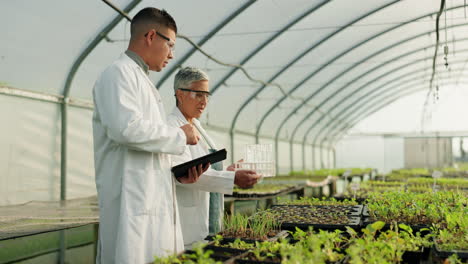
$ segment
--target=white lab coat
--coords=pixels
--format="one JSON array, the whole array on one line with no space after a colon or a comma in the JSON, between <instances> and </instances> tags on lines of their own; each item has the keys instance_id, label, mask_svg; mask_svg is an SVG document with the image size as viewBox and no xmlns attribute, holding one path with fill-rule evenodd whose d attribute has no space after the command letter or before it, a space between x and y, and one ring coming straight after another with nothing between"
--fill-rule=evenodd
<instances>
[{"instance_id":1,"label":"white lab coat","mask_svg":"<svg viewBox=\"0 0 468 264\"><path fill-rule=\"evenodd\" d=\"M168 126L161 98L151 81L141 67L124 54L105 70L96 81L93 91L95 107L93 118L93 127L96 181L100 213L100 222L97 263L125 263L134 264L153 262L156 255L163 256L184 250L178 215L175 194L175 183L170 171L171 161L171 154L182 154L186 147L186 136L180 128Z\"/></svg>"},{"instance_id":2,"label":"white lab coat","mask_svg":"<svg viewBox=\"0 0 468 264\"><path fill-rule=\"evenodd\" d=\"M218 192L224 194L232 194L234 185L234 178L235 172L231 171L217 171L209 168L199 179L195 184L176 184L176 194L177 198L183 237L186 248L191 246L194 242L203 240L209 234L209 192ZM185 146L184 154L177 156L173 156L172 163L175 165L200 157L209 153L207 144L203 136L196 145ZM175 126L181 126L189 123L186 119L177 107L176 107L168 117L168 124ZM198 129L207 137L209 141L212 141L197 119L192 119Z\"/></svg>"}]
</instances>

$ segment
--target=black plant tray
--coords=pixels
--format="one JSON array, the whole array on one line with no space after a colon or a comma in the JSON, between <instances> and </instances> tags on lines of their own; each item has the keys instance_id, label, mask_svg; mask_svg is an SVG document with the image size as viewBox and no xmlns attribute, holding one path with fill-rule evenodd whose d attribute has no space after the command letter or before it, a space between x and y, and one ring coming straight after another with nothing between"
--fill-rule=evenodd
<instances>
[{"instance_id":1,"label":"black plant tray","mask_svg":"<svg viewBox=\"0 0 468 264\"><path fill-rule=\"evenodd\" d=\"M235 263L238 264L281 264L281 262L262 261L257 261L241 259L236 259Z\"/></svg>"},{"instance_id":2,"label":"black plant tray","mask_svg":"<svg viewBox=\"0 0 468 264\"><path fill-rule=\"evenodd\" d=\"M225 247L216 246L212 245L208 245L203 249L206 250L213 250L214 253L223 252L231 253L231 254L235 255L239 255L244 253L248 251L247 249L240 249Z\"/></svg>"},{"instance_id":3,"label":"black plant tray","mask_svg":"<svg viewBox=\"0 0 468 264\"><path fill-rule=\"evenodd\" d=\"M361 227L360 222L361 224L361 220L360 217L351 216L347 218L349 218L349 222L346 224L329 224L307 223L287 223L285 222L281 224L281 229L286 230L295 231L296 227L303 230L308 230L310 226L311 228L312 226L314 230L322 229L323 230L346 230L346 226L348 226L354 229L357 229Z\"/></svg>"},{"instance_id":4,"label":"black plant tray","mask_svg":"<svg viewBox=\"0 0 468 264\"><path fill-rule=\"evenodd\" d=\"M355 198L352 196L347 196L337 195L332 197L338 201L350 200L354 199L357 203L361 204L365 204L367 197L362 197L356 196L356 198Z\"/></svg>"},{"instance_id":5,"label":"black plant tray","mask_svg":"<svg viewBox=\"0 0 468 264\"><path fill-rule=\"evenodd\" d=\"M463 260L464 260L468 259L468 251L462 250L443 251L439 249L439 248L436 242L433 247L436 255L441 258L447 258L454 254L458 255L459 258Z\"/></svg>"},{"instance_id":6,"label":"black plant tray","mask_svg":"<svg viewBox=\"0 0 468 264\"><path fill-rule=\"evenodd\" d=\"M293 207L298 208L320 208L322 209L331 208L331 210L332 211L334 207L343 207L347 209L349 208L350 210L351 211L347 213L347 215L352 216L360 216L362 213L363 209L363 205L272 205L271 208L273 209L276 207L280 207L289 208Z\"/></svg>"},{"instance_id":7,"label":"black plant tray","mask_svg":"<svg viewBox=\"0 0 468 264\"><path fill-rule=\"evenodd\" d=\"M231 195L225 195L225 197L243 198L259 198L269 196L274 196L278 194L283 191L274 191L276 192L252 193L239 193L235 192Z\"/></svg>"},{"instance_id":8,"label":"black plant tray","mask_svg":"<svg viewBox=\"0 0 468 264\"><path fill-rule=\"evenodd\" d=\"M317 205L311 207L319 207L323 208L332 207L341 207L350 208L351 210L351 212L347 213L347 215L356 216L361 216L363 211L363 205Z\"/></svg>"},{"instance_id":9,"label":"black plant tray","mask_svg":"<svg viewBox=\"0 0 468 264\"><path fill-rule=\"evenodd\" d=\"M296 188L295 186L292 186L290 187L282 189L279 189L275 191L269 192L249 193L241 193L235 192L231 195L224 195L225 197L244 198L258 198L272 196L279 195L277 194L283 193Z\"/></svg>"},{"instance_id":10,"label":"black plant tray","mask_svg":"<svg viewBox=\"0 0 468 264\"><path fill-rule=\"evenodd\" d=\"M237 249L228 248L216 247L214 248L221 248L219 249L214 249L209 247L211 246L206 246L203 251L211 250L214 252L209 257L217 261L225 261L240 255L246 252L246 250L239 250L239 252L236 252ZM183 253L188 254L193 254L196 252L192 250L187 250Z\"/></svg>"},{"instance_id":11,"label":"black plant tray","mask_svg":"<svg viewBox=\"0 0 468 264\"><path fill-rule=\"evenodd\" d=\"M363 218L364 217L368 217L370 216L369 213L369 207L368 209L367 205L364 205L362 213Z\"/></svg>"},{"instance_id":12,"label":"black plant tray","mask_svg":"<svg viewBox=\"0 0 468 264\"><path fill-rule=\"evenodd\" d=\"M258 242L269 241L276 241L280 238L285 237L288 235L288 232L284 231L279 231L275 236L271 237L270 237L266 240L261 240L249 239L238 237L223 237L223 239L221 242L222 244L226 244L232 242L233 242L237 239L239 239L247 243L253 243L253 244L258 241ZM213 241L214 236L212 235L208 235L204 240Z\"/></svg>"},{"instance_id":13,"label":"black plant tray","mask_svg":"<svg viewBox=\"0 0 468 264\"><path fill-rule=\"evenodd\" d=\"M249 239L238 237L223 237L222 241L221 239L221 244L225 244L233 242L237 239L239 239L247 243L251 243L253 244L258 241L258 242L262 242L267 240L261 240ZM214 237L213 235L208 235L205 239L205 240L212 241Z\"/></svg>"},{"instance_id":14,"label":"black plant tray","mask_svg":"<svg viewBox=\"0 0 468 264\"><path fill-rule=\"evenodd\" d=\"M422 248L418 251L405 251L402 256L402 259L403 263L419 263L420 260L424 259L423 254L424 256L424 248Z\"/></svg>"},{"instance_id":15,"label":"black plant tray","mask_svg":"<svg viewBox=\"0 0 468 264\"><path fill-rule=\"evenodd\" d=\"M269 260L263 261L255 260L241 259L253 254L251 253L247 253L241 257L236 259L235 263L244 264L280 264L281 262L280 260L279 262L273 261L267 261ZM277 257L279 257L280 258L278 254Z\"/></svg>"}]
</instances>

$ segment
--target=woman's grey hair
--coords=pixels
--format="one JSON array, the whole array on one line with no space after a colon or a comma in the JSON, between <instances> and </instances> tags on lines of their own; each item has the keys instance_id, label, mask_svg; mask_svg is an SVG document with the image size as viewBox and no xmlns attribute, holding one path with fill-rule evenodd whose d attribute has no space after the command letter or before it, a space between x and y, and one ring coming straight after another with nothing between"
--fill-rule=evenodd
<instances>
[{"instance_id":1,"label":"woman's grey hair","mask_svg":"<svg viewBox=\"0 0 468 264\"><path fill-rule=\"evenodd\" d=\"M183 67L176 75L174 81L174 92L175 92L180 88L189 88L190 86L193 82L202 81L204 80L209 81L209 77L208 76L205 72L200 69L192 67Z\"/></svg>"}]
</instances>

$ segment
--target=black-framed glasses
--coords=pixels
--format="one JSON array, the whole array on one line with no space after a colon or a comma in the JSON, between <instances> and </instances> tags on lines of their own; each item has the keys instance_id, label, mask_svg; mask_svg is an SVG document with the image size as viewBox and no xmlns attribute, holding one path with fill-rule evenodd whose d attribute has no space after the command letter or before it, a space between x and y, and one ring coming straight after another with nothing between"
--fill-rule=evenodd
<instances>
[{"instance_id":1,"label":"black-framed glasses","mask_svg":"<svg viewBox=\"0 0 468 264\"><path fill-rule=\"evenodd\" d=\"M212 94L208 91L201 91L184 88L179 88L179 90L186 91L186 92L190 92L190 94L193 99L197 99L199 101L203 101L201 100L206 99L208 102L211 95Z\"/></svg>"},{"instance_id":2,"label":"black-framed glasses","mask_svg":"<svg viewBox=\"0 0 468 264\"><path fill-rule=\"evenodd\" d=\"M175 51L175 43L168 37L164 35L156 30L155 29L155 33L163 39L167 41L166 43L173 54ZM148 31L144 36L147 37L149 33Z\"/></svg>"}]
</instances>

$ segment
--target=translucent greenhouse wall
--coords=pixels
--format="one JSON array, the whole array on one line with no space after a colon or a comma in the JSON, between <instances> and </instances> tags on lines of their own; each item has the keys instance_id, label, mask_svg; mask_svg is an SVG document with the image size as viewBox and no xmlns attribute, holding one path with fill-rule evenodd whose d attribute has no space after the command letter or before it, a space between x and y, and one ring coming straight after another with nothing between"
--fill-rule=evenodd
<instances>
[{"instance_id":1,"label":"translucent greenhouse wall","mask_svg":"<svg viewBox=\"0 0 468 264\"><path fill-rule=\"evenodd\" d=\"M60 135L61 131L60 118L60 105L53 103L5 95L0 95L0 116L5 123L0 140L0 192L3 194L0 199L0 205L19 204L34 200L51 201L60 199ZM92 130L92 110L74 107L70 107L68 113L69 122L68 127L67 189L67 199L71 199L95 195ZM331 151L327 150L323 152L316 148L306 145L306 169L312 169L312 157L316 160L315 164L318 165L322 163L326 166L333 166L333 160L330 159ZM287 174L290 170L290 141L280 140L278 146L279 174ZM216 143L218 148L226 148L229 154L226 164L231 161L230 140L229 133L212 129L206 129ZM255 144L255 137L251 135L235 134L235 149L234 162L244 157L244 144ZM302 170L302 145L294 143L294 170ZM259 138L259 143L276 145L273 138ZM325 156L323 162L320 154ZM315 151L315 157L311 156Z\"/></svg>"},{"instance_id":2,"label":"translucent greenhouse wall","mask_svg":"<svg viewBox=\"0 0 468 264\"><path fill-rule=\"evenodd\" d=\"M16 204L23 203L33 200L60 200L60 136L61 130L59 105L52 103L10 96L0 95L0 116L4 123L0 140L0 191L2 195L0 199L0 205ZM69 118L74 121L69 123L68 169L67 192L69 199L94 195L95 193L91 119L92 111L70 107Z\"/></svg>"}]
</instances>

